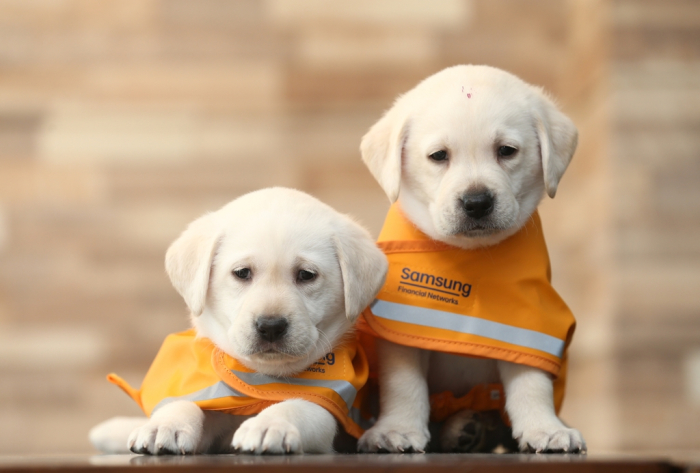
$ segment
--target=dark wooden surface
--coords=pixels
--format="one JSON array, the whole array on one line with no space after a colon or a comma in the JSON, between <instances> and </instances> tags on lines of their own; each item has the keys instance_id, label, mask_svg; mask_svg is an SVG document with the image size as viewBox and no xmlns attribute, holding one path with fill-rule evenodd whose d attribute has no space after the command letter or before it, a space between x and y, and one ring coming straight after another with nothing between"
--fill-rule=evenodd
<instances>
[{"instance_id":1,"label":"dark wooden surface","mask_svg":"<svg viewBox=\"0 0 700 473\"><path fill-rule=\"evenodd\" d=\"M385 472L461 472L539 472L654 473L699 471L663 458L611 457L560 454L548 455L523 454L514 455L407 454L399 455L328 455L264 456L232 455L200 456L80 455L52 456L0 456L0 473L46 471L87 473L107 470L111 473L117 473L135 468L143 472L159 472L175 471L179 473L208 471L226 471L263 473L283 470L290 473L316 473L360 471L364 473Z\"/></svg>"}]
</instances>

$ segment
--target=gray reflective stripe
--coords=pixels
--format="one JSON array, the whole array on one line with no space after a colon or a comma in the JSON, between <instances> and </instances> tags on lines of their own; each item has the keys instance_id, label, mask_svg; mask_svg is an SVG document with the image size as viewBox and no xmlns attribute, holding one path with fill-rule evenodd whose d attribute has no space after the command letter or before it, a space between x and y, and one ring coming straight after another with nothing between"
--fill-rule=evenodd
<instances>
[{"instance_id":1,"label":"gray reflective stripe","mask_svg":"<svg viewBox=\"0 0 700 473\"><path fill-rule=\"evenodd\" d=\"M194 401L202 401L228 397L247 397L247 396L235 390L222 381L220 381L213 385L195 392L186 395L174 397L169 397L162 400L155 406L152 412L154 412L161 407L172 402L181 400Z\"/></svg>"},{"instance_id":2,"label":"gray reflective stripe","mask_svg":"<svg viewBox=\"0 0 700 473\"><path fill-rule=\"evenodd\" d=\"M381 300L375 300L371 307L372 312L376 317L423 326L449 330L462 333L476 335L520 346L539 350L557 357L561 357L564 347L564 341L552 336L531 330L511 326L470 316L457 314L385 301Z\"/></svg>"},{"instance_id":3,"label":"gray reflective stripe","mask_svg":"<svg viewBox=\"0 0 700 473\"><path fill-rule=\"evenodd\" d=\"M255 386L273 383L278 383L294 385L320 387L328 388L336 392L345 402L348 408L351 408L357 393L357 391L351 383L341 380L324 380L293 378L279 378L273 377L256 372L252 373L231 370L231 372L244 382Z\"/></svg>"}]
</instances>

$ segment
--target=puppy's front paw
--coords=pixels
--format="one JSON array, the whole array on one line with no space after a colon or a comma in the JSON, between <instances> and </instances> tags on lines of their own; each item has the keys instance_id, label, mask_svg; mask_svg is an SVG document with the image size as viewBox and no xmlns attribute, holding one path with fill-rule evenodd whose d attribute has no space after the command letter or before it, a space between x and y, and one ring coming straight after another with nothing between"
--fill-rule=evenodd
<instances>
[{"instance_id":1,"label":"puppy's front paw","mask_svg":"<svg viewBox=\"0 0 700 473\"><path fill-rule=\"evenodd\" d=\"M263 454L286 454L303 453L301 438L298 428L288 421L283 419L277 419L259 415L247 420L235 432L232 443L233 448L242 453Z\"/></svg>"},{"instance_id":2,"label":"puppy's front paw","mask_svg":"<svg viewBox=\"0 0 700 473\"><path fill-rule=\"evenodd\" d=\"M128 439L128 448L135 453L158 455L167 454L194 454L202 436L202 424L193 424L174 419L152 419L144 425L133 430Z\"/></svg>"},{"instance_id":3,"label":"puppy's front paw","mask_svg":"<svg viewBox=\"0 0 700 473\"><path fill-rule=\"evenodd\" d=\"M365 432L358 442L358 450L361 452L378 453L382 452L397 453L424 453L430 436L427 426L416 426L404 425L385 422L385 423L378 422L375 426Z\"/></svg>"},{"instance_id":4,"label":"puppy's front paw","mask_svg":"<svg viewBox=\"0 0 700 473\"><path fill-rule=\"evenodd\" d=\"M582 453L586 452L586 444L582 436L578 430L567 427L560 422L555 422L547 424L532 426L523 430L521 434L514 431L514 436L518 441L520 450L541 453L556 453L561 452Z\"/></svg>"}]
</instances>

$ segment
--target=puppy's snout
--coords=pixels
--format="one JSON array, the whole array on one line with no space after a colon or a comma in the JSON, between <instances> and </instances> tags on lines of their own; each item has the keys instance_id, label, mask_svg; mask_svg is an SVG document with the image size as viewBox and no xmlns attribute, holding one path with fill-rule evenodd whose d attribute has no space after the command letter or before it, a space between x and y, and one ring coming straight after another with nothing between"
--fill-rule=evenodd
<instances>
[{"instance_id":1,"label":"puppy's snout","mask_svg":"<svg viewBox=\"0 0 700 473\"><path fill-rule=\"evenodd\" d=\"M489 215L493 211L494 205L494 197L489 191L481 191L476 193L465 194L461 199L464 211L465 211L468 217L477 220Z\"/></svg>"},{"instance_id":2,"label":"puppy's snout","mask_svg":"<svg viewBox=\"0 0 700 473\"><path fill-rule=\"evenodd\" d=\"M277 316L261 316L255 321L256 330L260 338L269 342L274 342L282 338L285 334L289 325L286 318Z\"/></svg>"}]
</instances>

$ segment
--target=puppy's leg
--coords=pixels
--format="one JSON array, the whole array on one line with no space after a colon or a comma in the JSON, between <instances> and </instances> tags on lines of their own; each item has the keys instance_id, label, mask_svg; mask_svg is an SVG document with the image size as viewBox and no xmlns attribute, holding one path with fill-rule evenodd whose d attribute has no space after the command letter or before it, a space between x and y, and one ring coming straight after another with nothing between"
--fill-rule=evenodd
<instances>
[{"instance_id":1,"label":"puppy's leg","mask_svg":"<svg viewBox=\"0 0 700 473\"><path fill-rule=\"evenodd\" d=\"M499 369L504 387L506 398L506 410L512 422L513 437L518 441L521 451L533 450L537 452L586 452L586 444L581 434L575 429L569 428L557 417L554 409L552 380L548 374L536 368L505 362L498 362Z\"/></svg>"},{"instance_id":2,"label":"puppy's leg","mask_svg":"<svg viewBox=\"0 0 700 473\"><path fill-rule=\"evenodd\" d=\"M222 443L221 439L229 438L224 444L228 445L237 420L237 416L213 412L202 411L195 403L188 401L176 401L166 405L154 412L149 420L141 426L134 429L127 441L127 446L133 453L156 454L174 454L217 453Z\"/></svg>"},{"instance_id":3,"label":"puppy's leg","mask_svg":"<svg viewBox=\"0 0 700 473\"><path fill-rule=\"evenodd\" d=\"M391 452L424 452L430 437L428 426L430 408L426 376L430 352L414 348L398 345L382 340L377 340L377 349L379 358L380 414L377 423L362 436L358 443L358 449L363 452L376 452L385 450Z\"/></svg>"},{"instance_id":4,"label":"puppy's leg","mask_svg":"<svg viewBox=\"0 0 700 473\"><path fill-rule=\"evenodd\" d=\"M245 421L234 434L232 446L243 453L263 454L308 453L331 453L333 449L333 441L336 431L336 420L329 412L320 406L302 399L291 399L270 406L256 416Z\"/></svg>"},{"instance_id":5,"label":"puppy's leg","mask_svg":"<svg viewBox=\"0 0 700 473\"><path fill-rule=\"evenodd\" d=\"M103 453L112 454L118 454L129 453L129 449L127 445L127 441L131 432L135 429L142 426L148 422L148 418L144 417L115 417L102 422L91 429L88 435L93 447Z\"/></svg>"},{"instance_id":6,"label":"puppy's leg","mask_svg":"<svg viewBox=\"0 0 700 473\"><path fill-rule=\"evenodd\" d=\"M129 437L127 445L132 452L150 454L191 454L197 452L202 436L205 414L195 403L188 401L175 401L164 406L154 412L146 424L135 429Z\"/></svg>"}]
</instances>

